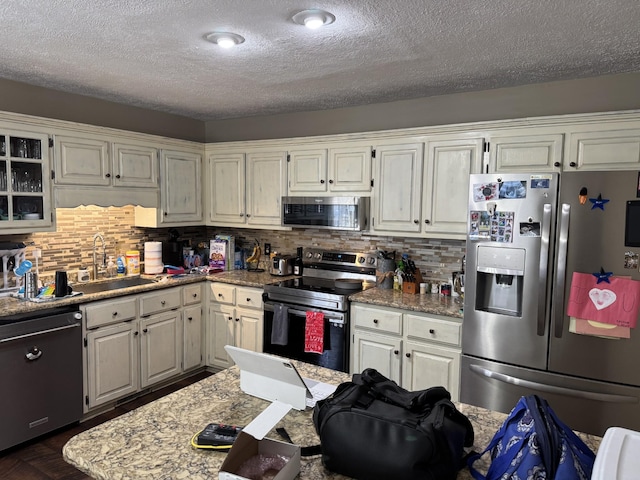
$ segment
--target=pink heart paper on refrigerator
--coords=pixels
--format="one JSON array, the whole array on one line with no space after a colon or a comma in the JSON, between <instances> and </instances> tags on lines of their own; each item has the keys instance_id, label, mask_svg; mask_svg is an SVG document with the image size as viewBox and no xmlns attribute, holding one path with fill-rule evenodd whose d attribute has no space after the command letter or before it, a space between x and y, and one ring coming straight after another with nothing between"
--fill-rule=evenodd
<instances>
[{"instance_id":1,"label":"pink heart paper on refrigerator","mask_svg":"<svg viewBox=\"0 0 640 480\"><path fill-rule=\"evenodd\" d=\"M573 272L570 294L567 309L567 315L583 319L625 327L635 328L640 310L640 281L617 277L609 277L609 283L603 282L597 284L597 278L592 274Z\"/></svg>"}]
</instances>

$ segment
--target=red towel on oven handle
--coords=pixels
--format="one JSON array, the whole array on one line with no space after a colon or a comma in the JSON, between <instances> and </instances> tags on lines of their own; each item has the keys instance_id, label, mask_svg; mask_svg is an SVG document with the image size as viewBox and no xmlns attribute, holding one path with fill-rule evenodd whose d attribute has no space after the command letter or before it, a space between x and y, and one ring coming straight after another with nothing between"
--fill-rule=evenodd
<instances>
[{"instance_id":1,"label":"red towel on oven handle","mask_svg":"<svg viewBox=\"0 0 640 480\"><path fill-rule=\"evenodd\" d=\"M324 351L324 313L312 311L306 311L305 336L305 347L304 351L307 353L315 353L322 354Z\"/></svg>"}]
</instances>

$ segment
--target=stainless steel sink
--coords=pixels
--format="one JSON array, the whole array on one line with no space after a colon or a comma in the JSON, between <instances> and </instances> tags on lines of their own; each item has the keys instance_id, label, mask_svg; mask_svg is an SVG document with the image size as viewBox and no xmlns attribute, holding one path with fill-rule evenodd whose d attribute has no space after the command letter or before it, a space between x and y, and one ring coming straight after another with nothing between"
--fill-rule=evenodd
<instances>
[{"instance_id":1,"label":"stainless steel sink","mask_svg":"<svg viewBox=\"0 0 640 480\"><path fill-rule=\"evenodd\" d=\"M156 280L139 277L134 277L128 278L120 278L104 281L100 281L83 284L74 284L72 288L76 291L89 294L90 293L98 293L106 291L110 291L129 287L145 285L155 283Z\"/></svg>"}]
</instances>

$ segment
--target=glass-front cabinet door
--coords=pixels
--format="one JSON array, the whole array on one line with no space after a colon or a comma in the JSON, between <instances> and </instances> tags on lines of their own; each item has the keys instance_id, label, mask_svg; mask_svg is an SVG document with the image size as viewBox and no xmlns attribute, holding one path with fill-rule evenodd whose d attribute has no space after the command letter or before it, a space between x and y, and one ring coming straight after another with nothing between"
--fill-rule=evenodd
<instances>
[{"instance_id":1,"label":"glass-front cabinet door","mask_svg":"<svg viewBox=\"0 0 640 480\"><path fill-rule=\"evenodd\" d=\"M2 129L0 124L0 230L9 229L22 232L45 230L52 225L50 184L49 179L49 140L46 134L29 133Z\"/></svg>"}]
</instances>

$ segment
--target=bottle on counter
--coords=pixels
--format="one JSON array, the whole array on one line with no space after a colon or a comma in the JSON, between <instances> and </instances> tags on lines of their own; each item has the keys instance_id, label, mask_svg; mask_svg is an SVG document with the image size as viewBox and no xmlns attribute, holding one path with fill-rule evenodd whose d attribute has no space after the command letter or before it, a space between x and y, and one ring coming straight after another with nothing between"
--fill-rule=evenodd
<instances>
[{"instance_id":1,"label":"bottle on counter","mask_svg":"<svg viewBox=\"0 0 640 480\"><path fill-rule=\"evenodd\" d=\"M126 274L126 263L124 255L120 254L119 254L116 261L116 276L119 277L124 277Z\"/></svg>"},{"instance_id":2,"label":"bottle on counter","mask_svg":"<svg viewBox=\"0 0 640 480\"><path fill-rule=\"evenodd\" d=\"M303 273L303 247L297 247L297 252L296 257L294 261L293 272L294 275L302 275Z\"/></svg>"},{"instance_id":3,"label":"bottle on counter","mask_svg":"<svg viewBox=\"0 0 640 480\"><path fill-rule=\"evenodd\" d=\"M106 273L107 277L112 278L117 276L117 267L115 262L114 261L114 257L110 255L109 258L106 269Z\"/></svg>"}]
</instances>

